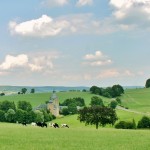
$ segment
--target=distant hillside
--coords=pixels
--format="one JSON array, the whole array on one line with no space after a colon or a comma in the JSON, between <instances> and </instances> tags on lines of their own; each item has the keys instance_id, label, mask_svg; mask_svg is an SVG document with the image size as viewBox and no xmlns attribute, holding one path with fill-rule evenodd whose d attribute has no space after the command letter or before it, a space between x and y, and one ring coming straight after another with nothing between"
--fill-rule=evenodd
<instances>
[{"instance_id":1,"label":"distant hillside","mask_svg":"<svg viewBox=\"0 0 150 150\"><path fill-rule=\"evenodd\" d=\"M77 90L82 91L84 89L89 90L89 87L80 86L74 87L57 86L37 86L39 87L35 86L0 86L0 92L4 92L6 95L15 94L19 92L20 90L21 92L21 89L25 87L26 89L27 87L27 93L28 93L30 92L32 88L34 88L36 93L49 92L54 91L52 90L59 91L74 91L72 90L79 91Z\"/></svg>"}]
</instances>

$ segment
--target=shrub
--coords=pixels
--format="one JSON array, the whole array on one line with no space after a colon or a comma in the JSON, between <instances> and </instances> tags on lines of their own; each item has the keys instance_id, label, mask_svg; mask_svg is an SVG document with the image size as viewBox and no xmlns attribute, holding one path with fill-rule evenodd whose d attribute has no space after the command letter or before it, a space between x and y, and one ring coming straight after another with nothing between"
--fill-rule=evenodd
<instances>
[{"instance_id":1,"label":"shrub","mask_svg":"<svg viewBox=\"0 0 150 150\"><path fill-rule=\"evenodd\" d=\"M138 128L150 128L150 118L146 116L143 116L141 120L138 121L137 129Z\"/></svg>"},{"instance_id":2,"label":"shrub","mask_svg":"<svg viewBox=\"0 0 150 150\"><path fill-rule=\"evenodd\" d=\"M136 129L136 125L134 120L133 118L133 122L128 122L130 121L126 122L128 121L122 121L118 122L115 126L115 128L120 129Z\"/></svg>"}]
</instances>

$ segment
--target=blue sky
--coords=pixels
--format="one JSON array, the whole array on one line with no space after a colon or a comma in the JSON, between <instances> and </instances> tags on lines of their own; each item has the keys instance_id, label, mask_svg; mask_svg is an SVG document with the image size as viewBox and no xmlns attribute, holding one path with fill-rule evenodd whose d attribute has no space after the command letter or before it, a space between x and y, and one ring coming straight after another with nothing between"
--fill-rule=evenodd
<instances>
[{"instance_id":1,"label":"blue sky","mask_svg":"<svg viewBox=\"0 0 150 150\"><path fill-rule=\"evenodd\" d=\"M119 84L125 86L140 85L144 86L145 82L150 76L150 71L149 67L150 61L149 57L150 53L150 0L40 0L24 1L16 0L10 1L6 0L1 2L0 3L0 48L0 85L31 85L35 86L48 85L56 86L60 85L65 86L90 86L94 85L101 86L111 86L115 84Z\"/></svg>"}]
</instances>

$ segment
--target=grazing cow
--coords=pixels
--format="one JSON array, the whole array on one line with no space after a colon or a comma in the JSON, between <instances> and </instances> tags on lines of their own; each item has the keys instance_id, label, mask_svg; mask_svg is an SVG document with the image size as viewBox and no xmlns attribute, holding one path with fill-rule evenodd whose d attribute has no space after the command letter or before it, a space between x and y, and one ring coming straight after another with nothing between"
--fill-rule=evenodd
<instances>
[{"instance_id":1,"label":"grazing cow","mask_svg":"<svg viewBox=\"0 0 150 150\"><path fill-rule=\"evenodd\" d=\"M70 127L66 124L61 124L61 128L65 128L65 127L69 128Z\"/></svg>"},{"instance_id":2,"label":"grazing cow","mask_svg":"<svg viewBox=\"0 0 150 150\"><path fill-rule=\"evenodd\" d=\"M31 123L32 126L36 126L37 124L34 122Z\"/></svg>"},{"instance_id":3,"label":"grazing cow","mask_svg":"<svg viewBox=\"0 0 150 150\"><path fill-rule=\"evenodd\" d=\"M56 123L49 123L49 125L50 127L59 128L59 125Z\"/></svg>"},{"instance_id":4,"label":"grazing cow","mask_svg":"<svg viewBox=\"0 0 150 150\"><path fill-rule=\"evenodd\" d=\"M23 127L24 126L27 126L26 122L22 122Z\"/></svg>"},{"instance_id":5,"label":"grazing cow","mask_svg":"<svg viewBox=\"0 0 150 150\"><path fill-rule=\"evenodd\" d=\"M47 129L47 124L44 122L37 122L36 124L37 126L44 127L44 125Z\"/></svg>"},{"instance_id":6,"label":"grazing cow","mask_svg":"<svg viewBox=\"0 0 150 150\"><path fill-rule=\"evenodd\" d=\"M37 122L36 124L37 126L42 127L42 122Z\"/></svg>"},{"instance_id":7,"label":"grazing cow","mask_svg":"<svg viewBox=\"0 0 150 150\"><path fill-rule=\"evenodd\" d=\"M45 126L47 129L47 125L44 121L42 124L43 128Z\"/></svg>"}]
</instances>

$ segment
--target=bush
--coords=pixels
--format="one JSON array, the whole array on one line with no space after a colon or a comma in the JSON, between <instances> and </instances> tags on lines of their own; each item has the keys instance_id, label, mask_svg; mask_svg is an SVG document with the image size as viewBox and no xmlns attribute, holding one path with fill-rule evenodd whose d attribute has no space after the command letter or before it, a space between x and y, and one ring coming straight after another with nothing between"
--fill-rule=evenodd
<instances>
[{"instance_id":1,"label":"bush","mask_svg":"<svg viewBox=\"0 0 150 150\"><path fill-rule=\"evenodd\" d=\"M150 118L146 116L141 117L143 118L138 122L137 128L150 128Z\"/></svg>"},{"instance_id":2,"label":"bush","mask_svg":"<svg viewBox=\"0 0 150 150\"><path fill-rule=\"evenodd\" d=\"M136 125L134 120L133 118L133 122L129 122L123 121L118 122L115 126L115 128L120 129L136 129Z\"/></svg>"}]
</instances>

